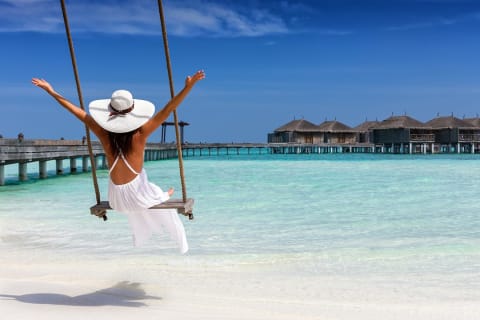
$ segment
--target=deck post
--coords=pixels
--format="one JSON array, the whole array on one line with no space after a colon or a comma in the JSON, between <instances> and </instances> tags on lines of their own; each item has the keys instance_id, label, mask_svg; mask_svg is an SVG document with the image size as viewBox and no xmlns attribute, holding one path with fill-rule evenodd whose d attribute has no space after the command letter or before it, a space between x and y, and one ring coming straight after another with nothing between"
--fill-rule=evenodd
<instances>
[{"instance_id":1,"label":"deck post","mask_svg":"<svg viewBox=\"0 0 480 320\"><path fill-rule=\"evenodd\" d=\"M20 162L19 165L18 170L19 168L19 180L22 181L26 181L28 179L27 172L27 162Z\"/></svg>"},{"instance_id":2,"label":"deck post","mask_svg":"<svg viewBox=\"0 0 480 320\"><path fill-rule=\"evenodd\" d=\"M471 151L472 154L475 154L475 144L476 143L472 142Z\"/></svg>"},{"instance_id":3,"label":"deck post","mask_svg":"<svg viewBox=\"0 0 480 320\"><path fill-rule=\"evenodd\" d=\"M460 143L457 143L457 153L460 154L460 150L461 152L460 148L461 149L460 147Z\"/></svg>"},{"instance_id":4,"label":"deck post","mask_svg":"<svg viewBox=\"0 0 480 320\"><path fill-rule=\"evenodd\" d=\"M82 172L86 172L88 171L88 167L89 157L87 156L83 156L82 159Z\"/></svg>"},{"instance_id":5,"label":"deck post","mask_svg":"<svg viewBox=\"0 0 480 320\"><path fill-rule=\"evenodd\" d=\"M97 169L100 165L100 159L98 155L94 157L95 162L95 166Z\"/></svg>"},{"instance_id":6,"label":"deck post","mask_svg":"<svg viewBox=\"0 0 480 320\"><path fill-rule=\"evenodd\" d=\"M62 175L63 173L63 159L56 159L56 174L58 175Z\"/></svg>"},{"instance_id":7,"label":"deck post","mask_svg":"<svg viewBox=\"0 0 480 320\"><path fill-rule=\"evenodd\" d=\"M70 158L70 172L73 173L77 171L76 164L76 159L74 158Z\"/></svg>"},{"instance_id":8,"label":"deck post","mask_svg":"<svg viewBox=\"0 0 480 320\"><path fill-rule=\"evenodd\" d=\"M48 178L47 177L47 161L43 160L39 161L39 175L40 179Z\"/></svg>"},{"instance_id":9,"label":"deck post","mask_svg":"<svg viewBox=\"0 0 480 320\"><path fill-rule=\"evenodd\" d=\"M4 164L0 164L0 184L2 187L5 183L5 166Z\"/></svg>"},{"instance_id":10,"label":"deck post","mask_svg":"<svg viewBox=\"0 0 480 320\"><path fill-rule=\"evenodd\" d=\"M107 168L106 161L106 157L103 153L101 156L101 167L102 169L106 169Z\"/></svg>"}]
</instances>

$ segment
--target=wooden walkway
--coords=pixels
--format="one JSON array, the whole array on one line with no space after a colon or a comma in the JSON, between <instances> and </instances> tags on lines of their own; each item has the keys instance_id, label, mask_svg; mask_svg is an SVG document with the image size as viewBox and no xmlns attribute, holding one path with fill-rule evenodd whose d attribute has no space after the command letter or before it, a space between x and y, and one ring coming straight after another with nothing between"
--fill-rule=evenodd
<instances>
[{"instance_id":1,"label":"wooden walkway","mask_svg":"<svg viewBox=\"0 0 480 320\"><path fill-rule=\"evenodd\" d=\"M77 161L81 162L81 171L86 172L91 169L88 148L86 143L79 140L29 140L7 139L0 139L0 185L5 185L5 165L18 165L18 180L23 181L28 180L28 172L27 167L29 163L38 162L39 166L38 175L40 179L47 178L47 162L52 160L56 161L56 174L61 175L65 173L63 165L65 160L69 160L69 172L73 173L77 172ZM148 161L177 158L176 144L148 144L145 153L145 160ZM103 149L99 142L91 142L97 168L102 169L107 168L105 156Z\"/></svg>"},{"instance_id":2,"label":"wooden walkway","mask_svg":"<svg viewBox=\"0 0 480 320\"><path fill-rule=\"evenodd\" d=\"M183 147L183 157L200 156L225 155L256 154L304 154L327 153L370 153L375 151L373 144L338 145L324 144L320 145L296 143L214 143L210 144L185 144Z\"/></svg>"},{"instance_id":3,"label":"wooden walkway","mask_svg":"<svg viewBox=\"0 0 480 320\"><path fill-rule=\"evenodd\" d=\"M77 172L77 161L81 162L80 169L82 173L90 170L90 160L86 143L80 140L35 140L13 139L0 139L0 185L5 185L5 165L18 165L18 180L23 181L28 180L28 172L27 167L29 163L38 162L38 179L48 178L47 167L47 161L56 161L56 175L63 175L66 171L63 166L65 160L69 160L69 167L68 172L73 173ZM359 153L374 152L374 145L323 145L280 143L231 143L191 144L184 144L182 152L183 157L226 155L296 154L331 153ZM176 144L170 144L148 143L145 152L145 161L151 161L178 158ZM96 168L103 169L107 168L105 157L102 146L94 140L92 144Z\"/></svg>"},{"instance_id":4,"label":"wooden walkway","mask_svg":"<svg viewBox=\"0 0 480 320\"><path fill-rule=\"evenodd\" d=\"M290 143L185 143L182 152L183 157L230 155L294 154L352 153L390 153L394 154L417 153L476 153L475 148L465 149L460 144L453 146L426 145L388 144L377 145L366 143L358 143L350 145L344 144L312 144ZM38 179L47 178L47 161L56 161L56 174L60 175L66 172L63 166L65 160L69 161L69 172L74 174L78 170L85 172L90 171L90 161L86 142L79 140L40 140L6 139L0 138L0 186L5 184L5 165L18 165L18 180L23 181L28 179L27 164L38 161ZM145 161L151 161L178 158L176 144L148 143L145 152ZM102 147L98 142L93 141L92 145L95 158L95 164L98 169L107 169L105 157ZM77 167L77 161L81 161L81 166Z\"/></svg>"}]
</instances>

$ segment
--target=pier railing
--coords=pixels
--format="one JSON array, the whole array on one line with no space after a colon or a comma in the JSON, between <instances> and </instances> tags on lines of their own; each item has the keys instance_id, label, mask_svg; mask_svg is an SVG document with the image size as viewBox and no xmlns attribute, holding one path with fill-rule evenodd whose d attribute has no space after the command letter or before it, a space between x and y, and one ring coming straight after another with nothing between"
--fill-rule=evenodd
<instances>
[{"instance_id":1,"label":"pier railing","mask_svg":"<svg viewBox=\"0 0 480 320\"><path fill-rule=\"evenodd\" d=\"M184 143L182 152L184 157L222 155L257 154L309 154L332 153L444 153L448 152L463 153L480 153L480 144L471 142L450 144L445 145L436 143L425 143L424 140L430 140L432 136L423 134L417 137L422 143L415 143L415 139L410 144L376 144L366 143L344 144L331 144L323 143L319 144L305 143ZM77 160L81 160L81 168L83 172L90 170L90 161L86 142L81 140L40 140L0 139L0 185L5 184L5 165L18 164L18 177L20 181L27 180L27 164L33 162L39 162L39 178L47 178L47 161L56 160L56 175L64 174L63 164L65 160L70 160L70 172L77 172ZM145 161L150 161L178 158L176 144L147 143L145 154ZM107 168L104 151L98 141L92 141L92 145L96 167L102 169ZM460 138L478 141L479 137L465 134Z\"/></svg>"},{"instance_id":2,"label":"pier railing","mask_svg":"<svg viewBox=\"0 0 480 320\"><path fill-rule=\"evenodd\" d=\"M5 185L5 165L18 164L18 177L21 182L28 179L27 164L34 162L39 162L39 178L47 178L47 161L56 160L56 174L64 174L63 164L64 160L70 160L70 172L77 172L77 160L81 160L81 169L83 172L87 171L91 168L87 143L81 140L47 140L37 139L33 140L15 139L0 139L0 185ZM178 157L175 144L168 144L148 143L145 152L145 161L174 158ZM96 167L101 168L106 168L106 163L104 150L98 141L92 141L92 146Z\"/></svg>"},{"instance_id":3,"label":"pier railing","mask_svg":"<svg viewBox=\"0 0 480 320\"><path fill-rule=\"evenodd\" d=\"M63 158L61 159L88 156L88 148L86 144L79 140L29 140L7 139L0 139L0 164L9 165L7 164L26 162L49 160ZM103 149L98 142L93 142L92 144L94 155L103 154Z\"/></svg>"},{"instance_id":4,"label":"pier railing","mask_svg":"<svg viewBox=\"0 0 480 320\"><path fill-rule=\"evenodd\" d=\"M459 141L466 142L480 142L480 134L459 134Z\"/></svg>"},{"instance_id":5,"label":"pier railing","mask_svg":"<svg viewBox=\"0 0 480 320\"><path fill-rule=\"evenodd\" d=\"M435 134L410 134L410 141L415 142L434 142L435 140Z\"/></svg>"}]
</instances>

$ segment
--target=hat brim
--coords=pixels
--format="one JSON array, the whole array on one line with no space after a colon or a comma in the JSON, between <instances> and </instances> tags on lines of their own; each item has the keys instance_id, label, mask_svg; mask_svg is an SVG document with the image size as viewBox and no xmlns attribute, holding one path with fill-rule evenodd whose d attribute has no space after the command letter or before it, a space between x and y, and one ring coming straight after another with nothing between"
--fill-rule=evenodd
<instances>
[{"instance_id":1,"label":"hat brim","mask_svg":"<svg viewBox=\"0 0 480 320\"><path fill-rule=\"evenodd\" d=\"M144 124L151 118L155 111L155 107L154 104L146 100L134 99L134 109L130 112L126 114L110 115L113 110L110 107L110 99L101 99L90 102L89 107L89 113L98 124L103 128L108 131L116 133L123 133L132 131L140 127Z\"/></svg>"}]
</instances>

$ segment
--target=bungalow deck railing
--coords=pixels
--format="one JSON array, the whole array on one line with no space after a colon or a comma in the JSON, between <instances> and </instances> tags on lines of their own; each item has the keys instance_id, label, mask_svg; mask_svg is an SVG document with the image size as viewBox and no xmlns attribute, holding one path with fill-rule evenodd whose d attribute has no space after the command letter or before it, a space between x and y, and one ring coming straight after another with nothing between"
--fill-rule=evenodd
<instances>
[{"instance_id":1,"label":"bungalow deck railing","mask_svg":"<svg viewBox=\"0 0 480 320\"><path fill-rule=\"evenodd\" d=\"M410 134L410 141L415 142L434 142L435 140L435 134Z\"/></svg>"},{"instance_id":2,"label":"bungalow deck railing","mask_svg":"<svg viewBox=\"0 0 480 320\"><path fill-rule=\"evenodd\" d=\"M459 134L459 141L462 142L480 142L480 134Z\"/></svg>"}]
</instances>

